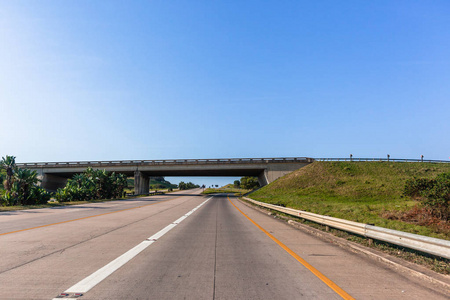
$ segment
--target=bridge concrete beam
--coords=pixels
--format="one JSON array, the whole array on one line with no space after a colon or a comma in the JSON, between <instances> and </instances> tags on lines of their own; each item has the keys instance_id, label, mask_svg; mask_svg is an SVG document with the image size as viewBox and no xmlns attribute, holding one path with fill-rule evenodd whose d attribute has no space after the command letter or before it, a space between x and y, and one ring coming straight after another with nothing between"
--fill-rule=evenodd
<instances>
[{"instance_id":1,"label":"bridge concrete beam","mask_svg":"<svg viewBox=\"0 0 450 300\"><path fill-rule=\"evenodd\" d=\"M54 190L65 185L68 178L72 177L74 174L83 172L89 167L124 174L135 177L135 194L144 194L148 193L149 187L149 176L179 176L183 177L192 176L228 176L232 177L251 176L257 176L261 186L266 185L287 174L311 163L315 160L308 158L273 158L271 159L237 159L175 160L133 161L89 162L42 163L30 163L16 164L20 167L35 170L41 175L42 186L50 190Z\"/></svg>"}]
</instances>

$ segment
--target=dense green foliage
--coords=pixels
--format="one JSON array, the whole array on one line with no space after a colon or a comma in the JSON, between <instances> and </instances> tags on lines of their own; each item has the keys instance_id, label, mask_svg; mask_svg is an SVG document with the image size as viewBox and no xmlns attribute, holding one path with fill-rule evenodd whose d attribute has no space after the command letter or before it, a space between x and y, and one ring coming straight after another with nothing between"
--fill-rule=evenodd
<instances>
[{"instance_id":1,"label":"dense green foliage","mask_svg":"<svg viewBox=\"0 0 450 300\"><path fill-rule=\"evenodd\" d=\"M234 188L240 188L241 185L240 180L235 180L233 184Z\"/></svg>"},{"instance_id":2,"label":"dense green foliage","mask_svg":"<svg viewBox=\"0 0 450 300\"><path fill-rule=\"evenodd\" d=\"M5 179L6 181L6 170L0 166L0 193L3 189L4 191L4 184L3 186Z\"/></svg>"},{"instance_id":3,"label":"dense green foliage","mask_svg":"<svg viewBox=\"0 0 450 300\"><path fill-rule=\"evenodd\" d=\"M15 161L15 156L7 156L2 158L0 164L2 171L0 178L1 178L3 182L4 190L0 191L0 202L3 206L26 205L30 205L46 203L52 195L38 185L39 181L37 172L26 169L17 168Z\"/></svg>"},{"instance_id":4,"label":"dense green foliage","mask_svg":"<svg viewBox=\"0 0 450 300\"><path fill-rule=\"evenodd\" d=\"M68 181L65 187L58 189L55 195L56 199L63 202L68 201L82 201L96 199L106 199L119 198L124 195L124 190L127 186L127 179L126 175L122 174L111 173L104 170L95 170L89 167L86 171L80 174L76 174L70 179Z\"/></svg>"},{"instance_id":5,"label":"dense green foliage","mask_svg":"<svg viewBox=\"0 0 450 300\"><path fill-rule=\"evenodd\" d=\"M195 184L191 182L186 183L182 181L181 181L178 186L178 187L180 190L184 190L196 188L199 188L200 186Z\"/></svg>"},{"instance_id":6,"label":"dense green foliage","mask_svg":"<svg viewBox=\"0 0 450 300\"><path fill-rule=\"evenodd\" d=\"M240 181L240 187L242 187L244 189L249 189L249 190L258 188L260 186L258 181L257 177L247 176L246 177L242 177Z\"/></svg>"},{"instance_id":7,"label":"dense green foliage","mask_svg":"<svg viewBox=\"0 0 450 300\"><path fill-rule=\"evenodd\" d=\"M250 192L251 190L239 188L236 188L234 182L233 184L229 184L221 187L219 188L207 188L201 193L204 194L214 194L221 193L232 194L241 195Z\"/></svg>"},{"instance_id":8,"label":"dense green foliage","mask_svg":"<svg viewBox=\"0 0 450 300\"><path fill-rule=\"evenodd\" d=\"M152 190L164 190L162 189L172 190L177 188L177 185L165 180L165 178L161 176L157 177L149 177L149 189ZM127 180L128 184L128 188L131 193L134 189L134 178L128 178Z\"/></svg>"},{"instance_id":9,"label":"dense green foliage","mask_svg":"<svg viewBox=\"0 0 450 300\"><path fill-rule=\"evenodd\" d=\"M170 183L170 182L165 180L165 178L161 176L162 177L151 177L149 178L150 182L149 181L150 189L151 190L172 189L173 191L173 188L177 188L177 185L175 184Z\"/></svg>"},{"instance_id":10,"label":"dense green foliage","mask_svg":"<svg viewBox=\"0 0 450 300\"><path fill-rule=\"evenodd\" d=\"M405 195L409 196L420 201L427 209L429 209L432 215L442 220L449 221L450 217L450 172L437 175L437 177L432 179L426 178L416 178L408 180L405 185Z\"/></svg>"},{"instance_id":11,"label":"dense green foliage","mask_svg":"<svg viewBox=\"0 0 450 300\"><path fill-rule=\"evenodd\" d=\"M383 227L442 238L449 239L450 235L446 226L438 227L434 224L410 219L417 216L407 215L418 203L404 195L405 183L415 177L434 179L439 173L450 172L450 164L416 163L382 162L315 162L279 179L251 194L251 198L261 201L280 205L364 223L370 223Z\"/></svg>"}]
</instances>

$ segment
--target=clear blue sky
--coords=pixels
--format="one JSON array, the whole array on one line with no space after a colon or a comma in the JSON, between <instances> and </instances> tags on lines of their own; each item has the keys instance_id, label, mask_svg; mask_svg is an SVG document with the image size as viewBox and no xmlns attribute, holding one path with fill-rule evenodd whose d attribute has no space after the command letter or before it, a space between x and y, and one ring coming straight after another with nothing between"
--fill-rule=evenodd
<instances>
[{"instance_id":1,"label":"clear blue sky","mask_svg":"<svg viewBox=\"0 0 450 300\"><path fill-rule=\"evenodd\" d=\"M411 158L450 159L450 1L115 1L0 1L0 155L15 155L20 162L128 159L265 157L301 156L322 157L380 157ZM216 179L210 182L226 183L226 179Z\"/></svg>"}]
</instances>

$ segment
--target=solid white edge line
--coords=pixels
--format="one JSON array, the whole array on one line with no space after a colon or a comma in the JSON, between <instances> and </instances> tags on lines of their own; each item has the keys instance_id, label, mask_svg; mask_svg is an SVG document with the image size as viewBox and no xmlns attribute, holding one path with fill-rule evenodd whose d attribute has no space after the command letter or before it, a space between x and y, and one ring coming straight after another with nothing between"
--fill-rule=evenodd
<instances>
[{"instance_id":1,"label":"solid white edge line","mask_svg":"<svg viewBox=\"0 0 450 300\"><path fill-rule=\"evenodd\" d=\"M146 248L154 242L152 241L144 241L120 256L106 265L90 275L76 284L65 291L65 293L84 293L86 292L99 283L129 261Z\"/></svg>"},{"instance_id":2,"label":"solid white edge line","mask_svg":"<svg viewBox=\"0 0 450 300\"><path fill-rule=\"evenodd\" d=\"M102 281L137 255L161 237L172 229L191 214L202 206L213 197L210 197L188 213L174 222L170 224L158 232L128 251L123 254L103 267L93 273L84 279L74 285L65 291L64 293L86 293L96 285ZM53 298L56 299L62 299L60 298Z\"/></svg>"}]
</instances>

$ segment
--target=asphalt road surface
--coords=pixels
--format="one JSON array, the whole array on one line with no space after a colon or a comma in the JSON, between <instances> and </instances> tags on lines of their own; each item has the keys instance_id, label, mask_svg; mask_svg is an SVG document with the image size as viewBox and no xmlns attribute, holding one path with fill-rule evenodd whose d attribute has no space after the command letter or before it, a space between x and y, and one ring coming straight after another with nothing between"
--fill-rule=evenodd
<instances>
[{"instance_id":1,"label":"asphalt road surface","mask_svg":"<svg viewBox=\"0 0 450 300\"><path fill-rule=\"evenodd\" d=\"M351 252L296 229L272 217L248 207L235 198L222 195L212 197L200 195L198 190L191 190L166 195L58 208L0 213L0 299L54 299L72 297L84 299L314 299L448 299L448 294L435 290L425 282L404 273L400 273L362 255Z\"/></svg>"}]
</instances>

